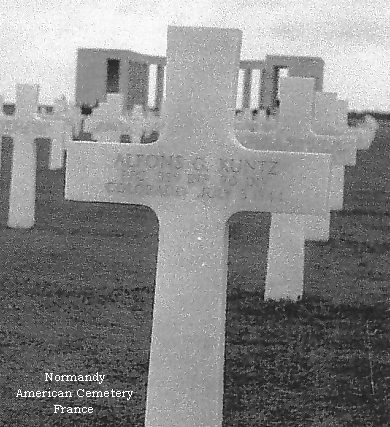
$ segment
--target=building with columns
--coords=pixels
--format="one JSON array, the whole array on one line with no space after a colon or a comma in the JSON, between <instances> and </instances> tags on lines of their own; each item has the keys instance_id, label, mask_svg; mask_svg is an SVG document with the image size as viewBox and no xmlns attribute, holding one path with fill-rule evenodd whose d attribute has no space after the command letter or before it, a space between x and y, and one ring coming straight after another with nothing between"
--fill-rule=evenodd
<instances>
[{"instance_id":1,"label":"building with columns","mask_svg":"<svg viewBox=\"0 0 390 427\"><path fill-rule=\"evenodd\" d=\"M166 61L165 57L147 55L128 50L94 49L78 49L77 59L76 86L75 100L78 105L94 105L98 102L104 101L107 93L123 93L125 97L125 107L130 110L135 105L148 106L149 92L149 67L155 67L154 99L154 108L160 109L164 94L164 78ZM249 108L251 104L251 98L254 70L259 70L260 79L259 86L259 103L258 108L274 108L277 104L279 75L281 69L288 69L288 75L294 77L311 77L316 79L316 91L321 91L323 87L324 61L317 57L302 57L274 55L267 55L265 60L240 60L240 68L243 74L242 91L242 108Z\"/></svg>"}]
</instances>

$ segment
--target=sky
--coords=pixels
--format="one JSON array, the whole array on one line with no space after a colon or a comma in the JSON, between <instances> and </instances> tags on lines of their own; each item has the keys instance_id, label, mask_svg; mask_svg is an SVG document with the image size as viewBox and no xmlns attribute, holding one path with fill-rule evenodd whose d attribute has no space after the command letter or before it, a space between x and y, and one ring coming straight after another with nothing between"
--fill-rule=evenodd
<instances>
[{"instance_id":1,"label":"sky","mask_svg":"<svg viewBox=\"0 0 390 427\"><path fill-rule=\"evenodd\" d=\"M243 33L241 59L264 59L266 54L319 56L325 60L324 91L337 92L340 98L349 100L350 109L365 110L390 111L390 8L387 0L303 0L299 1L283 0L116 0L1 0L0 19L0 94L8 101L14 101L16 83L38 83L40 87L40 103L48 104L63 94L70 100L74 100L76 59L77 49L85 47L96 48L128 49L147 54L165 56L167 25L204 26L241 29Z\"/></svg>"}]
</instances>

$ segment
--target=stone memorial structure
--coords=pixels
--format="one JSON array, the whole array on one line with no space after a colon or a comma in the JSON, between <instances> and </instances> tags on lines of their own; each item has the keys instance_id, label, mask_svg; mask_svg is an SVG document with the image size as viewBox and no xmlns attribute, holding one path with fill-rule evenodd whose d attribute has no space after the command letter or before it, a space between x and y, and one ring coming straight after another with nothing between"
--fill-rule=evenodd
<instances>
[{"instance_id":1,"label":"stone memorial structure","mask_svg":"<svg viewBox=\"0 0 390 427\"><path fill-rule=\"evenodd\" d=\"M76 90L76 103L80 105L84 104L95 105L96 101L104 102L108 93L121 93L124 97L124 108L131 111L135 105L142 105L146 111L149 94L149 76L151 66L156 67L155 80L154 107L160 110L163 98L166 58L161 56L151 56L128 50L100 49L79 49L77 55ZM259 69L259 108L269 107L273 111L277 104L279 78L280 70L287 68L290 76L315 78L315 89L321 92L323 85L324 62L321 58L313 57L274 55L267 55L265 60L240 60L240 68L243 72L242 109L251 108L252 84L254 87L254 71Z\"/></svg>"},{"instance_id":2,"label":"stone memorial structure","mask_svg":"<svg viewBox=\"0 0 390 427\"><path fill-rule=\"evenodd\" d=\"M150 205L159 219L159 240L145 426L150 427L221 427L222 419L228 232L226 222L233 213L247 210L275 212L281 214L325 214L328 210L327 193L331 155L317 154L255 151L242 147L234 137L234 113L242 31L229 29L168 27L166 125L158 141L150 144L134 144L73 142L68 149L65 198L72 200Z\"/></svg>"}]
</instances>

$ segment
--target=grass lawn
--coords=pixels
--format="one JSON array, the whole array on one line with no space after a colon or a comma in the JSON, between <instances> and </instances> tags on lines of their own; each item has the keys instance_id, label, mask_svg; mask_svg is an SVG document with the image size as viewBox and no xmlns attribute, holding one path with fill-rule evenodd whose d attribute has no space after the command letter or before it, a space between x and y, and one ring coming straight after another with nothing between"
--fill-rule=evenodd
<instances>
[{"instance_id":1,"label":"grass lawn","mask_svg":"<svg viewBox=\"0 0 390 427\"><path fill-rule=\"evenodd\" d=\"M10 141L3 137L0 192L0 426L143 426L144 419L158 236L158 222L154 212L142 206L71 202L63 199L64 171L47 171L47 140L38 140L36 227L22 231L7 228L8 195L10 175ZM390 320L390 122L383 121L372 146L367 152L359 152L357 167L346 167L344 211L332 213L330 241L324 243L306 242L305 295L299 303L263 303L270 215L261 213L239 213L230 218L224 407L224 426L390 426ZM45 382L44 372L59 374L106 374L103 384ZM129 402L124 398L78 398L75 394L80 387L86 390L130 390L134 392ZM71 391L73 397L16 397L19 391L54 390ZM54 404L66 406L93 406L94 414L54 414Z\"/></svg>"}]
</instances>

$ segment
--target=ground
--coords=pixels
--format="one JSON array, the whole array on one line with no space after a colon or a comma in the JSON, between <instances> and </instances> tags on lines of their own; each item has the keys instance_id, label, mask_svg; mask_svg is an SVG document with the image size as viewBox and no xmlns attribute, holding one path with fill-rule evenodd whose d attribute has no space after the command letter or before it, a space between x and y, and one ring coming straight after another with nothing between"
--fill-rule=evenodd
<instances>
[{"instance_id":1,"label":"ground","mask_svg":"<svg viewBox=\"0 0 390 427\"><path fill-rule=\"evenodd\" d=\"M0 390L1 397L0 426L62 426L73 425L143 426L157 249L158 223L154 213L145 207L71 202L63 199L64 171L47 171L48 141L38 140L38 164L36 225L32 230L20 231L7 228L8 193L10 176L10 141L3 137L0 185ZM270 215L261 213L239 213L230 219L224 409L224 426L388 426L390 422L389 302L390 298L390 175L389 171L390 137L390 122L382 121L375 141L367 152L359 152L357 167L346 167L344 211L332 213L330 241L324 243L306 242L304 299L298 304L263 302ZM17 390L76 390L81 387L91 390L134 390L131 400L105 398L16 398ZM67 373L99 373L108 375L104 385L68 383L44 383L44 372ZM54 414L54 403L69 407L94 406L94 414Z\"/></svg>"}]
</instances>

